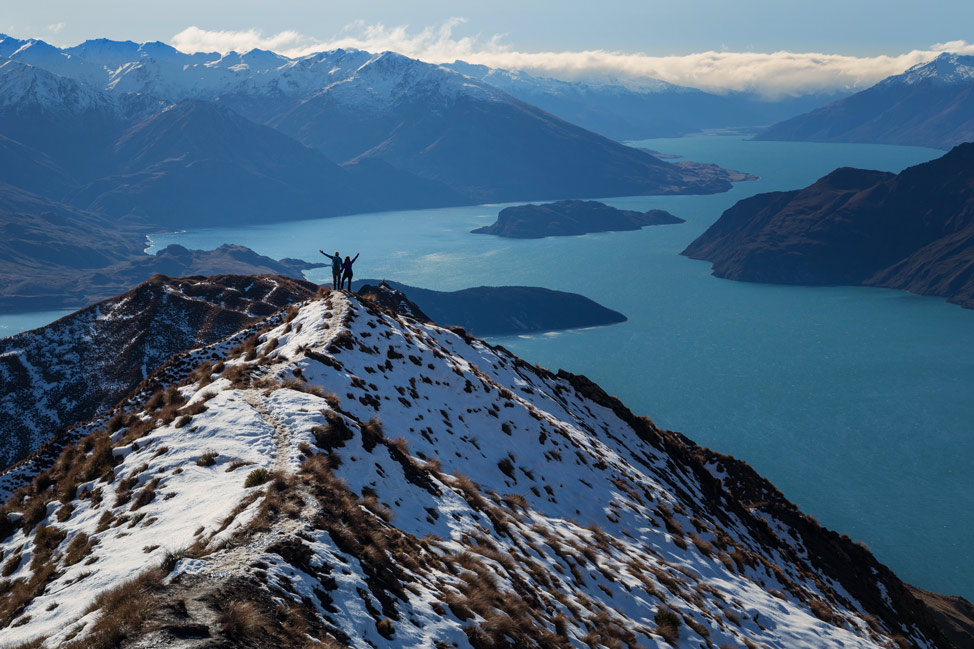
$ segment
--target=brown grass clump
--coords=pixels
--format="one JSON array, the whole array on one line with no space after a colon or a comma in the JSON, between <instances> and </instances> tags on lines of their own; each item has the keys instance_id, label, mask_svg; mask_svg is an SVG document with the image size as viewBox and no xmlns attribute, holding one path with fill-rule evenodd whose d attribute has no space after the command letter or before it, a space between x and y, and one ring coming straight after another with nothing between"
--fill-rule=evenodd
<instances>
[{"instance_id":1,"label":"brown grass clump","mask_svg":"<svg viewBox=\"0 0 974 649\"><path fill-rule=\"evenodd\" d=\"M373 416L370 420L362 424L360 428L363 446L367 452L372 452L376 445L383 441L384 435L381 421Z\"/></svg>"},{"instance_id":2,"label":"brown grass clump","mask_svg":"<svg viewBox=\"0 0 974 649\"><path fill-rule=\"evenodd\" d=\"M263 484L269 480L271 476L270 472L266 469L261 468L250 471L245 480L245 488L252 488Z\"/></svg>"},{"instance_id":3,"label":"brown grass clump","mask_svg":"<svg viewBox=\"0 0 974 649\"><path fill-rule=\"evenodd\" d=\"M384 618L376 623L377 631L384 637L391 640L395 632L394 624L390 618Z\"/></svg>"},{"instance_id":4,"label":"brown grass clump","mask_svg":"<svg viewBox=\"0 0 974 649\"><path fill-rule=\"evenodd\" d=\"M656 631L661 636L669 643L674 644L679 640L679 628L682 622L682 618L674 612L667 609L659 609L654 617L657 627Z\"/></svg>"},{"instance_id":5,"label":"brown grass clump","mask_svg":"<svg viewBox=\"0 0 974 649\"><path fill-rule=\"evenodd\" d=\"M691 534L691 539L693 543L700 552L709 558L713 553L714 549L712 544L698 536L697 534Z\"/></svg>"},{"instance_id":6,"label":"brown grass clump","mask_svg":"<svg viewBox=\"0 0 974 649\"><path fill-rule=\"evenodd\" d=\"M202 455L198 458L196 464L202 467L207 467L212 466L216 464L216 458L219 457L219 453L212 451L207 451Z\"/></svg>"},{"instance_id":7,"label":"brown grass clump","mask_svg":"<svg viewBox=\"0 0 974 649\"><path fill-rule=\"evenodd\" d=\"M154 479L145 485L140 491L132 505L131 511L135 511L148 504L155 498L155 490L159 482L159 479Z\"/></svg>"},{"instance_id":8,"label":"brown grass clump","mask_svg":"<svg viewBox=\"0 0 974 649\"><path fill-rule=\"evenodd\" d=\"M315 426L312 430L316 445L324 450L329 451L335 448L344 446L345 442L351 439L354 435L342 416L332 411L327 410L323 410L321 414L325 417L327 424L320 426Z\"/></svg>"},{"instance_id":9,"label":"brown grass clump","mask_svg":"<svg viewBox=\"0 0 974 649\"><path fill-rule=\"evenodd\" d=\"M20 565L22 558L21 553L15 553L10 556L0 569L0 576L7 577L14 573Z\"/></svg>"},{"instance_id":10,"label":"brown grass clump","mask_svg":"<svg viewBox=\"0 0 974 649\"><path fill-rule=\"evenodd\" d=\"M240 459L235 459L231 462L230 462L225 472L230 472L234 471L239 468L255 464L253 461L247 461Z\"/></svg>"},{"instance_id":11,"label":"brown grass clump","mask_svg":"<svg viewBox=\"0 0 974 649\"><path fill-rule=\"evenodd\" d=\"M162 572L157 569L153 569L128 582L98 596L89 611L101 610L102 614L94 626L92 632L79 641L69 643L61 649L115 649L127 638L137 636L143 623L157 607L156 594L161 588Z\"/></svg>"},{"instance_id":12,"label":"brown grass clump","mask_svg":"<svg viewBox=\"0 0 974 649\"><path fill-rule=\"evenodd\" d=\"M219 623L224 634L231 639L242 640L251 635L265 625L264 616L253 603L248 601L232 601L223 608L219 616Z\"/></svg>"},{"instance_id":13,"label":"brown grass clump","mask_svg":"<svg viewBox=\"0 0 974 649\"><path fill-rule=\"evenodd\" d=\"M59 528L44 526L40 526L34 536L34 549L32 559L30 566L32 570L36 571L42 566L49 561L54 551L66 536L66 532Z\"/></svg>"},{"instance_id":14,"label":"brown grass clump","mask_svg":"<svg viewBox=\"0 0 974 649\"><path fill-rule=\"evenodd\" d=\"M839 620L834 614L832 610L825 601L818 599L813 599L808 602L809 608L814 615L821 620L832 624L839 625Z\"/></svg>"},{"instance_id":15,"label":"brown grass clump","mask_svg":"<svg viewBox=\"0 0 974 649\"><path fill-rule=\"evenodd\" d=\"M80 532L73 537L67 548L64 561L67 566L73 565L79 562L89 554L94 546L98 543L98 539L91 539L85 532Z\"/></svg>"},{"instance_id":16,"label":"brown grass clump","mask_svg":"<svg viewBox=\"0 0 974 649\"><path fill-rule=\"evenodd\" d=\"M454 486L458 488L464 498L470 505L479 510L484 510L488 508L489 504L483 496L479 487L474 481L467 476L459 472L454 474Z\"/></svg>"},{"instance_id":17,"label":"brown grass clump","mask_svg":"<svg viewBox=\"0 0 974 649\"><path fill-rule=\"evenodd\" d=\"M498 461L497 465L501 472L510 478L516 481L515 472L515 468L513 463L509 457L505 457L499 461Z\"/></svg>"}]
</instances>

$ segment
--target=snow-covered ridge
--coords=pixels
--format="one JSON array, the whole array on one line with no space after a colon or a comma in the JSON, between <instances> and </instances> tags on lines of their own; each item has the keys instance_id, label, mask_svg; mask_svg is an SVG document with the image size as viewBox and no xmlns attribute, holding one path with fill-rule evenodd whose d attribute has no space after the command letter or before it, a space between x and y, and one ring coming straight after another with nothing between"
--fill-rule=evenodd
<instances>
[{"instance_id":1,"label":"snow-covered ridge","mask_svg":"<svg viewBox=\"0 0 974 649\"><path fill-rule=\"evenodd\" d=\"M163 43L118 42L101 39L61 50L37 40L25 41L0 36L0 57L28 64L100 89L116 92L145 94L175 102L193 98L210 100L231 96L297 98L336 89L339 97L355 102L393 104L408 92L436 93L449 100L462 93L474 94L482 98L503 97L503 93L485 83L464 76L444 67L426 63L391 52L373 53L341 49L292 58L261 50L245 52L185 54Z\"/></svg>"},{"instance_id":2,"label":"snow-covered ridge","mask_svg":"<svg viewBox=\"0 0 974 649\"><path fill-rule=\"evenodd\" d=\"M148 645L187 646L194 628L231 643L240 631L226 598L233 597L262 621L249 629L278 646L303 646L309 638L343 647L485 647L501 641L519 647L669 646L886 647L899 635L913 647L938 647L938 639L903 607L902 585L882 569L854 588L890 602L881 606L852 595L834 566L819 560L813 537L734 494L746 472L716 456L702 463L689 443L635 417L583 378L546 372L473 338L383 311L344 293L332 292L282 313L233 351L209 347L186 355L151 378L160 389L137 392L105 429L65 453L51 471L7 505L0 520L6 589L0 589L0 628L8 643L47 635L47 646L73 646L115 624L119 594L95 598L141 574L139 607L123 629ZM751 495L771 502L781 497L757 479ZM854 560L882 568L862 549Z\"/></svg>"},{"instance_id":3,"label":"snow-covered ridge","mask_svg":"<svg viewBox=\"0 0 974 649\"><path fill-rule=\"evenodd\" d=\"M931 61L914 66L902 74L889 77L877 85L913 85L923 82L930 82L948 85L968 85L974 83L974 56L944 53Z\"/></svg>"}]
</instances>

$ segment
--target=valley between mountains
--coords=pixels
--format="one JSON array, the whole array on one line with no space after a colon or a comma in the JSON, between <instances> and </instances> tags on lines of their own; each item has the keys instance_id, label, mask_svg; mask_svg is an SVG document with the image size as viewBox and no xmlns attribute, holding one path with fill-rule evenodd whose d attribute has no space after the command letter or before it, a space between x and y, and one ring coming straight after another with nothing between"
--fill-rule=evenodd
<instances>
[{"instance_id":1,"label":"valley between mountains","mask_svg":"<svg viewBox=\"0 0 974 649\"><path fill-rule=\"evenodd\" d=\"M76 427L57 453L38 454L7 474L6 487L16 490L0 512L0 632L6 644L37 647L574 647L969 647L970 641L944 621L952 613L963 626L962 600L941 599L939 612L848 537L823 529L741 461L714 453L635 414L583 376L543 370L465 333L422 322L352 294L323 289L209 344L175 355L106 414ZM409 304L403 294L387 289L389 301Z\"/></svg>"}]
</instances>

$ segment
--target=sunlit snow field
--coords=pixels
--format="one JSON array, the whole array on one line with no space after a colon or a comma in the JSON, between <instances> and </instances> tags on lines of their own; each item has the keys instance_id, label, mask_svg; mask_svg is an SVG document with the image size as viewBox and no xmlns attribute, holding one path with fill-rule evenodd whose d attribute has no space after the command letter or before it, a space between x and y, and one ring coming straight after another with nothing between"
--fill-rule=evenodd
<instances>
[{"instance_id":1,"label":"sunlit snow field","mask_svg":"<svg viewBox=\"0 0 974 649\"><path fill-rule=\"evenodd\" d=\"M326 261L316 250L362 255L355 268L357 278L376 277L445 291L477 285L523 284L579 292L627 315L630 321L610 327L494 340L532 362L588 375L635 410L712 448L745 459L823 524L862 540L903 578L922 587L974 598L974 567L967 560L967 540L974 535L974 476L968 469L974 450L974 312L936 300L883 289L793 287L740 283L712 278L707 263L688 260L677 254L735 201L754 193L802 187L840 165L895 170L942 155L939 151L908 147L762 142L712 137L645 141L642 146L760 175L761 181L738 184L732 192L712 196L613 198L604 202L631 209L665 208L689 222L629 232L522 241L468 234L470 230L493 221L500 205L374 214L235 229L210 229L153 237L154 250L173 242L195 249L237 242L265 255ZM331 281L329 268L309 273L314 281Z\"/></svg>"}]
</instances>

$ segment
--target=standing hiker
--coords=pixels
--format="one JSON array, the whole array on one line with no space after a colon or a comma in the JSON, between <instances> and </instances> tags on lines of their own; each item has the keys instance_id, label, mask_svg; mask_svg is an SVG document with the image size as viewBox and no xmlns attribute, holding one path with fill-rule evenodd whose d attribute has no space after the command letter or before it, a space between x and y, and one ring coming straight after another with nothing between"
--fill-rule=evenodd
<instances>
[{"instance_id":1,"label":"standing hiker","mask_svg":"<svg viewBox=\"0 0 974 649\"><path fill-rule=\"evenodd\" d=\"M352 266L359 256L358 252L353 259L346 256L343 265L343 281L347 279L348 286L348 290L351 291L352 287L351 288L353 273Z\"/></svg>"},{"instance_id":2,"label":"standing hiker","mask_svg":"<svg viewBox=\"0 0 974 649\"><path fill-rule=\"evenodd\" d=\"M324 253L323 250L319 250L319 252L330 259L332 263L333 284L333 288L340 290L342 285L342 276L343 266L341 257L338 251L335 252L334 256Z\"/></svg>"}]
</instances>

